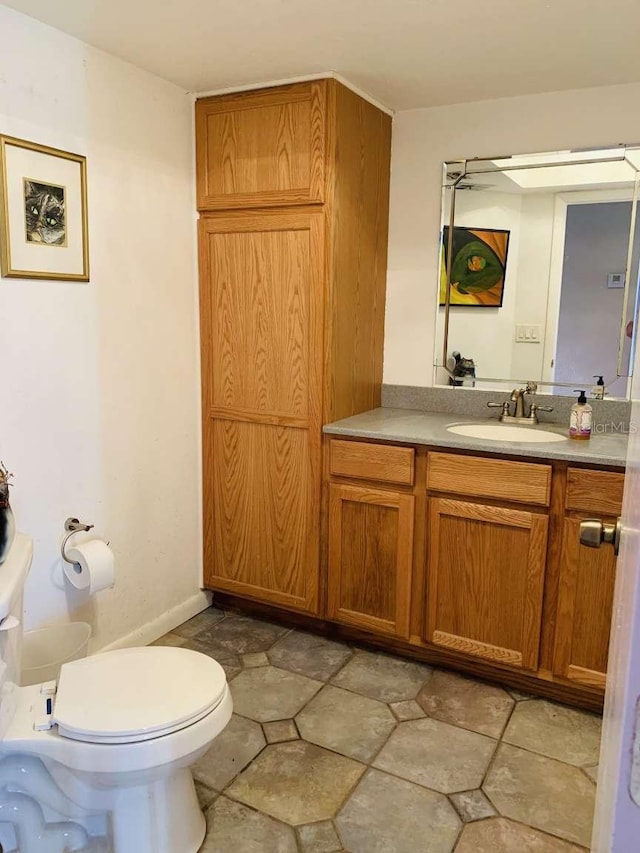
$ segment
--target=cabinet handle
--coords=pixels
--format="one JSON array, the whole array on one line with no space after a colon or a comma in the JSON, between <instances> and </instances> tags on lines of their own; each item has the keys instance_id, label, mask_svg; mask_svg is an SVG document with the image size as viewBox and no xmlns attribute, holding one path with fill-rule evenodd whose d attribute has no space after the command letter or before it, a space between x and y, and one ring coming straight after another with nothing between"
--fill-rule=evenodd
<instances>
[{"instance_id":1,"label":"cabinet handle","mask_svg":"<svg viewBox=\"0 0 640 853\"><path fill-rule=\"evenodd\" d=\"M622 527L621 521L619 517L614 524L606 524L598 519L589 519L585 520L580 523L580 541L582 545L593 548L599 548L603 542L614 545L614 554L618 556Z\"/></svg>"}]
</instances>

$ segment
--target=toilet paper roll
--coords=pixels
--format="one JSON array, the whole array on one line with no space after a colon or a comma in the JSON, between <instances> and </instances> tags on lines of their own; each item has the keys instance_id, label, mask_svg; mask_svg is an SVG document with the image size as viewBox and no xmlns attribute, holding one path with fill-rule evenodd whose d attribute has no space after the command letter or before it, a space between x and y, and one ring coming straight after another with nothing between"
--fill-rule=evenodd
<instances>
[{"instance_id":1,"label":"toilet paper roll","mask_svg":"<svg viewBox=\"0 0 640 853\"><path fill-rule=\"evenodd\" d=\"M90 539L74 547L67 548L66 555L73 563L65 562L64 569L65 575L74 587L81 590L87 590L90 594L113 586L115 582L115 567L114 554L110 548L104 541L97 539Z\"/></svg>"}]
</instances>

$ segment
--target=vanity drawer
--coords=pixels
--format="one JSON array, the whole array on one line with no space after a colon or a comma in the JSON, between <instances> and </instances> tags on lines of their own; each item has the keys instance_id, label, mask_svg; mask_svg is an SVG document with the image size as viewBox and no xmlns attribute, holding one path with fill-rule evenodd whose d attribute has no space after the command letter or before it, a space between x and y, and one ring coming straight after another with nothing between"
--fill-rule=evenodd
<instances>
[{"instance_id":1,"label":"vanity drawer","mask_svg":"<svg viewBox=\"0 0 640 853\"><path fill-rule=\"evenodd\" d=\"M330 472L332 476L338 476L379 481L404 485L414 485L414 464L415 450L411 448L352 441L332 440L330 444Z\"/></svg>"},{"instance_id":2,"label":"vanity drawer","mask_svg":"<svg viewBox=\"0 0 640 853\"><path fill-rule=\"evenodd\" d=\"M617 516L621 514L624 484L624 474L620 473L569 468L567 472L566 509L599 513L612 516Z\"/></svg>"},{"instance_id":3,"label":"vanity drawer","mask_svg":"<svg viewBox=\"0 0 640 853\"><path fill-rule=\"evenodd\" d=\"M507 461L496 459L435 452L428 455L427 489L436 491L504 500L533 505L548 506L550 498L551 476L552 470L550 465Z\"/></svg>"}]
</instances>

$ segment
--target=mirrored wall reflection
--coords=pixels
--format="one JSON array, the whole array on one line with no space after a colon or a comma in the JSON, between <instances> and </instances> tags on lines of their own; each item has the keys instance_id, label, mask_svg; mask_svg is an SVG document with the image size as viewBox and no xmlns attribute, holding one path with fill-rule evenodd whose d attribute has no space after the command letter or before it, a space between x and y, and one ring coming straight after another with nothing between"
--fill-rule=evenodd
<instances>
[{"instance_id":1,"label":"mirrored wall reflection","mask_svg":"<svg viewBox=\"0 0 640 853\"><path fill-rule=\"evenodd\" d=\"M499 381L535 381L546 384L542 390L568 394L575 387L591 388L601 375L611 396L626 397L635 332L640 254L640 217L636 217L640 152L636 147L600 151L561 152L486 160L457 161L445 164L439 294L435 358L437 383L492 388Z\"/></svg>"}]
</instances>

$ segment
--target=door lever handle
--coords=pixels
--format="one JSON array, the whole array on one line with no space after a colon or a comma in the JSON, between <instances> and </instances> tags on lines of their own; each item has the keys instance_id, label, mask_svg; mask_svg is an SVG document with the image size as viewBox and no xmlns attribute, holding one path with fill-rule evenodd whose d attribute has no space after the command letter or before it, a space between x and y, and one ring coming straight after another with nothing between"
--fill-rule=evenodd
<instances>
[{"instance_id":1,"label":"door lever handle","mask_svg":"<svg viewBox=\"0 0 640 853\"><path fill-rule=\"evenodd\" d=\"M619 517L615 524L606 524L598 519L589 519L585 520L580 523L580 541L582 545L593 548L599 548L602 543L612 544L614 548L614 554L618 556L622 527Z\"/></svg>"}]
</instances>

